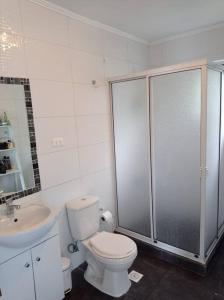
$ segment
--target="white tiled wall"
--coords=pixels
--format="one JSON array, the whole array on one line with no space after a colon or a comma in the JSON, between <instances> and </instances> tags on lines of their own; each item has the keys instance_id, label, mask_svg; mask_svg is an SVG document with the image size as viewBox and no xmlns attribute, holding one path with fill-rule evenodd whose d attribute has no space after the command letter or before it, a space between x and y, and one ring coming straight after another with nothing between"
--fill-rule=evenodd
<instances>
[{"instance_id":1,"label":"white tiled wall","mask_svg":"<svg viewBox=\"0 0 224 300\"><path fill-rule=\"evenodd\" d=\"M150 66L155 67L174 64L193 60L206 58L210 61L219 60L224 60L224 41L223 37L224 33L224 26L222 26L215 28L202 32L179 37L150 46Z\"/></svg>"},{"instance_id":2,"label":"white tiled wall","mask_svg":"<svg viewBox=\"0 0 224 300\"><path fill-rule=\"evenodd\" d=\"M66 201L82 194L90 193L99 195L101 206L109 210L114 210L114 195L112 165L111 118L110 107L106 82L106 76L120 75L135 70L142 70L147 68L149 64L148 59L149 50L147 46L95 27L83 23L33 3L28 0L0 0L1 5L0 16L3 15L14 31L22 36L24 42L20 49L12 51L9 59L4 61L4 68L1 67L0 76L23 77L30 78L37 142L42 188L42 198L52 205L63 206ZM66 255L66 246L71 240L67 224L66 216L64 212L60 225L62 252ZM60 147L52 147L52 140L56 137L63 137L64 145ZM74 267L80 262L82 255L79 253L72 258ZM92 80L96 80L96 86L92 85Z\"/></svg>"}]
</instances>

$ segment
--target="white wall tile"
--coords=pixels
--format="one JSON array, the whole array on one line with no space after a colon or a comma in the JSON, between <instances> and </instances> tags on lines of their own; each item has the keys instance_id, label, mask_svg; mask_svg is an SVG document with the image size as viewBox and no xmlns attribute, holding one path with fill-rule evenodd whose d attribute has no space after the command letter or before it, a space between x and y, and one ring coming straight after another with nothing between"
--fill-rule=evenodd
<instances>
[{"instance_id":1,"label":"white wall tile","mask_svg":"<svg viewBox=\"0 0 224 300\"><path fill-rule=\"evenodd\" d=\"M149 67L140 65L138 64L131 64L130 66L131 72L139 72L149 69Z\"/></svg>"},{"instance_id":2,"label":"white wall tile","mask_svg":"<svg viewBox=\"0 0 224 300\"><path fill-rule=\"evenodd\" d=\"M109 93L107 86L103 86L95 87L91 85L75 84L75 114L78 115L99 114L106 114L110 112Z\"/></svg>"},{"instance_id":3,"label":"white wall tile","mask_svg":"<svg viewBox=\"0 0 224 300\"><path fill-rule=\"evenodd\" d=\"M23 40L21 35L23 34L22 28L22 24L20 11L19 2L18 0L12 1L5 0L1 0L0 5L0 18L2 18L15 34L20 42L19 48L12 48L5 53L5 55L0 57L0 70L1 76L12 77L27 77L26 69L25 65L25 61Z\"/></svg>"},{"instance_id":4,"label":"white wall tile","mask_svg":"<svg viewBox=\"0 0 224 300\"><path fill-rule=\"evenodd\" d=\"M81 146L89 145L107 141L109 140L111 131L110 130L110 119L109 115L97 115L93 116L78 116L76 119L77 127L78 141L78 145Z\"/></svg>"},{"instance_id":5,"label":"white wall tile","mask_svg":"<svg viewBox=\"0 0 224 300\"><path fill-rule=\"evenodd\" d=\"M92 26L83 23L76 20L71 19L69 22L69 32L70 46L76 49L84 50L84 51L88 52L99 53L98 54L103 52L103 34L101 30Z\"/></svg>"},{"instance_id":6,"label":"white wall tile","mask_svg":"<svg viewBox=\"0 0 224 300\"><path fill-rule=\"evenodd\" d=\"M70 51L68 48L38 41L36 40L28 40L25 46L25 49L27 60L28 71L29 77L36 79L45 79L56 80L66 82L71 82L71 76Z\"/></svg>"},{"instance_id":7,"label":"white wall tile","mask_svg":"<svg viewBox=\"0 0 224 300\"><path fill-rule=\"evenodd\" d=\"M141 65L149 65L149 50L150 50L148 46L134 41L129 40L128 43L128 59L131 61Z\"/></svg>"},{"instance_id":8,"label":"white wall tile","mask_svg":"<svg viewBox=\"0 0 224 300\"><path fill-rule=\"evenodd\" d=\"M105 75L106 77L110 77L124 75L130 73L130 71L129 62L124 60L120 60L112 58L108 58L107 56L105 64Z\"/></svg>"},{"instance_id":9,"label":"white wall tile","mask_svg":"<svg viewBox=\"0 0 224 300\"><path fill-rule=\"evenodd\" d=\"M163 45L159 44L158 44L150 47L150 60L149 58L150 64L150 68L154 68L162 65L163 63L164 65L164 61L163 52L164 52Z\"/></svg>"},{"instance_id":10,"label":"white wall tile","mask_svg":"<svg viewBox=\"0 0 224 300\"><path fill-rule=\"evenodd\" d=\"M53 187L46 189L41 192L43 202L51 207L55 208L59 208L64 207L67 201L71 200L83 195L82 185L80 179L75 179Z\"/></svg>"},{"instance_id":11,"label":"white wall tile","mask_svg":"<svg viewBox=\"0 0 224 300\"><path fill-rule=\"evenodd\" d=\"M73 80L74 82L91 84L94 79L97 83L98 84L102 83L101 84L105 82L104 75L104 61L103 57L96 55L89 54L84 52L73 50L72 53L72 66Z\"/></svg>"},{"instance_id":12,"label":"white wall tile","mask_svg":"<svg viewBox=\"0 0 224 300\"><path fill-rule=\"evenodd\" d=\"M127 39L124 38L112 33L104 31L104 52L105 56L110 57L112 57L120 59L127 59L127 55L128 43Z\"/></svg>"},{"instance_id":13,"label":"white wall tile","mask_svg":"<svg viewBox=\"0 0 224 300\"><path fill-rule=\"evenodd\" d=\"M82 181L82 189L85 195L86 194L90 194L98 196L100 201L100 207L106 210L110 210L113 214L115 213L114 190L114 178L113 173L111 168L105 170L88 175L82 178L81 183Z\"/></svg>"},{"instance_id":14,"label":"white wall tile","mask_svg":"<svg viewBox=\"0 0 224 300\"><path fill-rule=\"evenodd\" d=\"M113 211L114 199L113 173L110 168L112 163L112 149L110 136L111 132L109 119L111 114L108 88L105 76L116 76L127 73L142 66L148 65L148 48L143 45L113 34L71 19L27 0L0 0L3 8L0 12L6 19L14 31L24 36L24 43L21 48L13 50L7 62L4 61L4 72L1 66L0 71L3 76L20 77L27 77L31 79L31 89L39 156L39 161L42 190L41 194L44 201L52 206L63 207L63 212L59 220L60 236L62 253L71 257L73 268L83 261L84 250L81 245L78 253L71 255L67 252L67 246L72 240L69 229L64 205L66 201L83 194L90 193L99 195L102 207ZM52 137L60 137L64 138L65 143L64 150L53 152L50 143ZM76 135L79 134L79 144L84 146L77 146ZM96 81L96 86L92 86L92 80ZM107 57L107 64L104 58Z\"/></svg>"},{"instance_id":15,"label":"white wall tile","mask_svg":"<svg viewBox=\"0 0 224 300\"><path fill-rule=\"evenodd\" d=\"M55 82L57 81L39 80L31 79L31 88L33 108L35 117L39 117L62 116L74 116L74 99L73 86L71 83Z\"/></svg>"},{"instance_id":16,"label":"white wall tile","mask_svg":"<svg viewBox=\"0 0 224 300\"><path fill-rule=\"evenodd\" d=\"M68 257L72 260L73 268L77 267L80 264L84 261L83 254L84 252L82 248L79 249L82 250L74 254L70 254L67 249L67 245L73 242L73 239L70 232L65 205L66 202L73 199L83 195L81 188L81 182L78 178L78 180L71 181L48 189L41 192L41 196L43 203L51 207L56 208L60 208L61 210L58 221L59 229L59 233L61 248L62 255Z\"/></svg>"},{"instance_id":17,"label":"white wall tile","mask_svg":"<svg viewBox=\"0 0 224 300\"><path fill-rule=\"evenodd\" d=\"M77 143L76 139L75 122L73 117L57 117L53 118L41 118L35 119L35 126L37 143L38 149L38 153L41 154L58 151L61 151L67 149L76 147ZM64 146L54 147L52 144L52 138L63 138Z\"/></svg>"},{"instance_id":18,"label":"white wall tile","mask_svg":"<svg viewBox=\"0 0 224 300\"><path fill-rule=\"evenodd\" d=\"M224 55L224 42L223 38L224 31L224 27L218 28L191 35L170 40L159 44L153 45L150 48L150 56L151 66L154 62L154 66L158 67L159 66L167 65L200 59L206 58L210 61L216 60L223 59Z\"/></svg>"},{"instance_id":19,"label":"white wall tile","mask_svg":"<svg viewBox=\"0 0 224 300\"><path fill-rule=\"evenodd\" d=\"M80 169L81 175L85 175L99 171L104 169L110 166L111 164L111 149L109 143L101 143L99 144L82 147L78 149L80 165Z\"/></svg>"},{"instance_id":20,"label":"white wall tile","mask_svg":"<svg viewBox=\"0 0 224 300\"><path fill-rule=\"evenodd\" d=\"M67 150L43 155L39 155L39 163L42 189L45 189L63 183L67 181L73 180L79 177L79 167L77 151L78 150L73 149Z\"/></svg>"},{"instance_id":21,"label":"white wall tile","mask_svg":"<svg viewBox=\"0 0 224 300\"><path fill-rule=\"evenodd\" d=\"M25 78L27 77L27 73L25 61L24 49L24 45L23 43L18 47L20 48L11 48L11 49L7 51L6 56L1 56L0 59L0 70L1 76L12 77L20 77Z\"/></svg>"},{"instance_id":22,"label":"white wall tile","mask_svg":"<svg viewBox=\"0 0 224 300\"><path fill-rule=\"evenodd\" d=\"M30 1L23 0L21 6L23 21L24 33L27 37L55 43L63 45L68 45L68 22L67 17L33 3Z\"/></svg>"},{"instance_id":23,"label":"white wall tile","mask_svg":"<svg viewBox=\"0 0 224 300\"><path fill-rule=\"evenodd\" d=\"M1 0L0 3L0 17L3 18L4 18L4 20L13 31L18 34L22 34L23 33L22 28L22 24L20 10L19 0Z\"/></svg>"}]
</instances>

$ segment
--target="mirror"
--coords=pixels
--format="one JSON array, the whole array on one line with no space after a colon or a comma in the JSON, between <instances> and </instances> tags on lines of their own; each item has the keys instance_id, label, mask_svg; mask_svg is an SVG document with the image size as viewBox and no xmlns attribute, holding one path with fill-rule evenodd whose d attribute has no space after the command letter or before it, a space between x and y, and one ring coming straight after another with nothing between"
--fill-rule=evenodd
<instances>
[{"instance_id":1,"label":"mirror","mask_svg":"<svg viewBox=\"0 0 224 300\"><path fill-rule=\"evenodd\" d=\"M18 198L31 194L40 190L40 180L37 157L34 125L30 87L28 79L10 78L0 77L0 200L2 202L9 197Z\"/></svg>"}]
</instances>

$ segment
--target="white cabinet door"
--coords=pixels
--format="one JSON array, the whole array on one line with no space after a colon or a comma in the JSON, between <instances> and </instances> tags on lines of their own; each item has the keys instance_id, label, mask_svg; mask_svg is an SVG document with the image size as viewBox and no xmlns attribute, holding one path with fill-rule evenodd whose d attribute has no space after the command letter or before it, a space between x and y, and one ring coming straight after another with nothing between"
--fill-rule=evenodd
<instances>
[{"instance_id":1,"label":"white cabinet door","mask_svg":"<svg viewBox=\"0 0 224 300\"><path fill-rule=\"evenodd\" d=\"M33 265L34 279L35 283L36 299L39 300L60 300L64 298L63 276L61 262L60 248L59 243L59 239L57 235L43 243L31 249L32 255Z\"/></svg>"},{"instance_id":2,"label":"white cabinet door","mask_svg":"<svg viewBox=\"0 0 224 300\"><path fill-rule=\"evenodd\" d=\"M32 264L31 255L30 251L26 251L28 252L23 253L8 261L0 265L0 300L14 300L12 299L21 300L35 300L34 284L33 279Z\"/></svg>"}]
</instances>

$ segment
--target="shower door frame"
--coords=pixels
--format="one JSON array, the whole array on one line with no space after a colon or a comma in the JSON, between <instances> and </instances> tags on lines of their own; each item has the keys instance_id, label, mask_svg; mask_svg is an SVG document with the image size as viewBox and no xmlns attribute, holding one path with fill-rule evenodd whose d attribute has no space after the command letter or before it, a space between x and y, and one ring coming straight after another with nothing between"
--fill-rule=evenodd
<instances>
[{"instance_id":1,"label":"shower door frame","mask_svg":"<svg viewBox=\"0 0 224 300\"><path fill-rule=\"evenodd\" d=\"M113 157L114 161L113 166L113 171L115 180L115 184L114 188L115 192L115 199L116 203L115 207L116 211L116 231L127 235L154 246L155 247L178 255L205 265L222 235L224 231L224 227L219 232L217 238L212 244L207 252L205 256L205 219L206 213L205 209L206 199L206 144L207 136L206 138L207 110L207 73L208 63L206 59L187 63L183 63L170 66L153 69L123 76L108 78L111 111L112 115L112 129L113 133L112 137L113 141ZM118 217L118 199L116 183L116 163L115 140L113 109L113 102L112 85L115 83L139 79L146 79L146 88L148 100L148 114L149 126L148 130L149 134L149 165L151 166L152 151L151 142L153 141L153 137L151 129L150 92L150 78L155 76L175 73L185 71L194 70L199 68L201 71L201 103L200 126L200 172L201 174L200 183L200 238L199 255L186 251L156 240L154 238L154 234L155 222L153 210L153 204L155 197L153 194L152 182L153 172L152 166L149 171L151 199L150 206L151 237L150 238L121 227L119 226Z\"/></svg>"}]
</instances>

